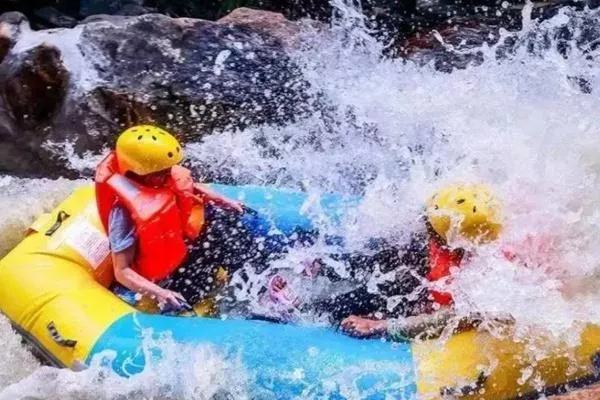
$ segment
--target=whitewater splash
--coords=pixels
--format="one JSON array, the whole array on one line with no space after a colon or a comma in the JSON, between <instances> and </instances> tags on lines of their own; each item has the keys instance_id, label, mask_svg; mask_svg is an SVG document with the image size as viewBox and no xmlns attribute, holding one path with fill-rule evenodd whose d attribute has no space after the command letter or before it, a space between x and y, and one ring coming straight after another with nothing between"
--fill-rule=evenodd
<instances>
[{"instance_id":1,"label":"whitewater splash","mask_svg":"<svg viewBox=\"0 0 600 400\"><path fill-rule=\"evenodd\" d=\"M167 335L155 339L150 331L144 333L144 338L142 351L149 359L157 350L163 354L162 360L149 364L143 372L125 379L104 366L118 357L115 352L109 351L100 354L94 358L87 369L76 373L69 370L37 366L30 355L16 343L11 343L18 351L9 354L10 358L1 362L2 369L11 370L11 380L3 380L4 389L0 394L0 400L27 399L66 399L70 400L105 399L131 399L135 400L158 399L162 400L181 399L208 400L249 399L247 384L247 374L240 360L230 357L226 358L214 348L207 346L187 346L176 343ZM8 334L8 323L3 320L0 324L0 332ZM16 362L21 362L16 370L4 362ZM9 386L12 381L23 379Z\"/></svg>"},{"instance_id":2,"label":"whitewater splash","mask_svg":"<svg viewBox=\"0 0 600 400\"><path fill-rule=\"evenodd\" d=\"M361 249L368 237L382 237L401 242L422 228L423 203L433 190L452 181L491 183L505 204L505 228L501 242L478 249L472 263L459 274L452 287L460 313L483 310L513 314L524 335L530 327L545 328L551 337L573 340L578 326L584 322L600 322L600 287L594 282L600 274L600 189L599 92L596 39L599 35L588 27L600 23L600 12L563 10L555 17L542 23L528 20L526 7L523 31L515 35L500 31L500 44L460 52L482 52L484 63L448 74L410 62L382 58L383 45L374 40L365 29L360 14L339 5L343 11L330 30L293 55L316 94L325 97L327 105L310 117L284 127L269 126L219 133L187 147L190 160L202 169L224 173L240 182L275 185L306 190L314 197L328 191L365 195L363 203L338 233L346 237L350 249ZM142 399L161 398L163 385L182 384L154 375L125 383L115 377L103 377L95 370L82 374L37 367L7 327L0 330L4 343L0 398L14 398L21 393L32 398L110 399L131 396ZM18 180L6 177L0 180L0 197L3 207L0 229L0 255L15 245L34 216L50 209L82 182L34 180ZM530 268L518 269L497 254L506 246L523 246L531 252ZM219 374L190 379L187 388L210 387L213 394L230 383ZM320 242L314 248L293 252L288 260L292 263L328 251ZM220 360L202 349L191 365L200 367L207 360ZM52 381L69 388L69 398L60 390L41 392ZM192 390L185 393L166 393L177 398L206 398ZM508 52L503 44L508 37L515 43ZM16 371L11 365L16 356L23 368ZM74 165L87 166L85 161L74 157ZM243 398L244 389L235 393Z\"/></svg>"}]
</instances>

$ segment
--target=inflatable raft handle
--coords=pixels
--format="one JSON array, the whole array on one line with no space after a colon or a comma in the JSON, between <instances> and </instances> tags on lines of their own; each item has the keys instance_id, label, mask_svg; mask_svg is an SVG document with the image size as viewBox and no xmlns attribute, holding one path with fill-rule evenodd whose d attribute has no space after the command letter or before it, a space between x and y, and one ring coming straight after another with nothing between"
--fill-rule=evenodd
<instances>
[{"instance_id":1,"label":"inflatable raft handle","mask_svg":"<svg viewBox=\"0 0 600 400\"><path fill-rule=\"evenodd\" d=\"M242 205L242 208L245 213L250 215L254 217L257 216L258 216L259 213L256 210L245 205Z\"/></svg>"},{"instance_id":2,"label":"inflatable raft handle","mask_svg":"<svg viewBox=\"0 0 600 400\"><path fill-rule=\"evenodd\" d=\"M594 353L591 358L591 362L593 370L593 373L595 377L600 377L600 351L599 351L595 353Z\"/></svg>"},{"instance_id":3,"label":"inflatable raft handle","mask_svg":"<svg viewBox=\"0 0 600 400\"><path fill-rule=\"evenodd\" d=\"M481 372L474 383L469 384L461 387L456 388L446 387L442 387L440 391L440 395L444 398L449 397L453 398L471 395L478 393L482 389L486 382L488 377L484 372Z\"/></svg>"},{"instance_id":4,"label":"inflatable raft handle","mask_svg":"<svg viewBox=\"0 0 600 400\"><path fill-rule=\"evenodd\" d=\"M54 234L60 227L64 221L70 217L70 215L64 211L60 210L57 215L56 221L45 233L46 236L50 236Z\"/></svg>"},{"instance_id":5,"label":"inflatable raft handle","mask_svg":"<svg viewBox=\"0 0 600 400\"><path fill-rule=\"evenodd\" d=\"M52 321L47 325L47 329L52 339L60 346L73 348L76 346L77 342L76 340L66 339L59 333L53 321Z\"/></svg>"}]
</instances>

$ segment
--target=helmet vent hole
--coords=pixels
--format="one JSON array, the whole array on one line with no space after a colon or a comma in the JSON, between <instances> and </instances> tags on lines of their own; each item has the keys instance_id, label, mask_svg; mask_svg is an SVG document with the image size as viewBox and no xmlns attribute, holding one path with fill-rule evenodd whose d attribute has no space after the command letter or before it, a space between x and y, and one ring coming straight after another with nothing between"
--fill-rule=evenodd
<instances>
[{"instance_id":1,"label":"helmet vent hole","mask_svg":"<svg viewBox=\"0 0 600 400\"><path fill-rule=\"evenodd\" d=\"M477 211L477 210L476 206L473 206L473 213L476 213Z\"/></svg>"},{"instance_id":2,"label":"helmet vent hole","mask_svg":"<svg viewBox=\"0 0 600 400\"><path fill-rule=\"evenodd\" d=\"M173 153L172 152L168 152L168 157L171 158L173 157Z\"/></svg>"},{"instance_id":3,"label":"helmet vent hole","mask_svg":"<svg viewBox=\"0 0 600 400\"><path fill-rule=\"evenodd\" d=\"M150 132L152 130L150 128L146 128L145 130L146 132Z\"/></svg>"},{"instance_id":4,"label":"helmet vent hole","mask_svg":"<svg viewBox=\"0 0 600 400\"><path fill-rule=\"evenodd\" d=\"M140 134L137 139L140 140L143 138L142 134L141 136Z\"/></svg>"},{"instance_id":5,"label":"helmet vent hole","mask_svg":"<svg viewBox=\"0 0 600 400\"><path fill-rule=\"evenodd\" d=\"M463 204L465 201L464 197L463 199L459 199L455 202L458 204Z\"/></svg>"},{"instance_id":6,"label":"helmet vent hole","mask_svg":"<svg viewBox=\"0 0 600 400\"><path fill-rule=\"evenodd\" d=\"M179 146L177 147L176 148L177 153L181 152L180 151L180 147Z\"/></svg>"},{"instance_id":7,"label":"helmet vent hole","mask_svg":"<svg viewBox=\"0 0 600 400\"><path fill-rule=\"evenodd\" d=\"M157 140L156 136L152 136L152 138L155 142Z\"/></svg>"}]
</instances>

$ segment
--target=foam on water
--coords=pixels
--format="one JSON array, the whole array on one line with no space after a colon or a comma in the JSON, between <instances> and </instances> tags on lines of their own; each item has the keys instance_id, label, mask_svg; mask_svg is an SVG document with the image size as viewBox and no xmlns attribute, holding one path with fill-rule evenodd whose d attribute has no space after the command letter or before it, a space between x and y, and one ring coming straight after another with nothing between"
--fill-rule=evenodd
<instances>
[{"instance_id":1,"label":"foam on water","mask_svg":"<svg viewBox=\"0 0 600 400\"><path fill-rule=\"evenodd\" d=\"M459 312L480 311L511 313L523 331L544 328L549 335L573 341L582 322L600 322L598 277L600 273L600 181L600 149L599 68L594 62L597 52L592 25L600 23L599 12L565 10L546 22L528 21L526 6L524 30L514 36L502 31L502 37L511 37L517 43L504 59L495 59L500 46L483 47L484 64L447 74L409 62L381 58L383 46L366 33L360 15L338 3L342 10L329 32L293 55L315 92L323 96L326 105L304 120L281 127L265 126L220 133L187 147L192 161L209 170L224 172L241 182L265 183L307 190L315 196L327 191L366 195L362 205L341 229L351 247L360 248L367 237L380 236L401 240L422 227L423 203L433 190L453 181L491 183L505 204L505 228L500 241L474 250L473 259L452 284ZM161 398L161 374L126 382L93 370L80 374L37 367L28 361L22 370L8 373L0 397L22 393L31 398L116 398L134 396ZM0 198L3 206L0 234L0 255L16 243L22 230L37 214L52 207L80 182L56 181L27 181L2 178ZM221 387L228 378L220 374L190 379L183 387ZM501 254L507 247L527 255L528 268L517 268ZM2 354L19 354L23 350L7 328L0 333L6 344ZM213 359L211 354L200 349L196 364ZM323 247L301 250L307 258L324 251ZM521 379L535 379L535 371L526 370ZM304 255L292 252L290 262L297 263ZM588 90L582 91L579 79L585 79ZM546 350L540 348L533 358L542 356Z\"/></svg>"},{"instance_id":2,"label":"foam on water","mask_svg":"<svg viewBox=\"0 0 600 400\"><path fill-rule=\"evenodd\" d=\"M162 400L187 399L193 400L226 399L236 399L245 400L249 398L247 388L247 374L239 361L231 358L227 360L215 349L205 346L187 346L176 343L167 336L152 340L151 332L147 332L142 351L150 358L158 348L164 356L160 361L149 363L143 372L126 379L103 367L107 362L111 362L116 356L113 351L100 354L93 360L89 368L77 373L69 370L44 367L35 369L31 375L5 388L0 393L0 400L22 399L59 399L78 400L107 399Z\"/></svg>"}]
</instances>

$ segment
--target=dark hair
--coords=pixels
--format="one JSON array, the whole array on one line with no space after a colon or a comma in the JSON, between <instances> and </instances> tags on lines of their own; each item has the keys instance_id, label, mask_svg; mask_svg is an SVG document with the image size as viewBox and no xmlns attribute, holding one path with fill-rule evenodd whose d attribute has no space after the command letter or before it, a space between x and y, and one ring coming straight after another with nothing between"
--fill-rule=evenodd
<instances>
[{"instance_id":1,"label":"dark hair","mask_svg":"<svg viewBox=\"0 0 600 400\"><path fill-rule=\"evenodd\" d=\"M139 175L135 173L132 171L128 171L125 173L125 177L132 180L137 182L141 182L143 178Z\"/></svg>"}]
</instances>

